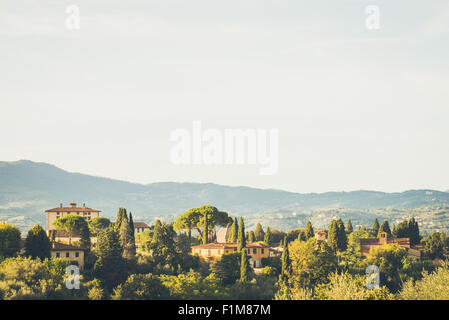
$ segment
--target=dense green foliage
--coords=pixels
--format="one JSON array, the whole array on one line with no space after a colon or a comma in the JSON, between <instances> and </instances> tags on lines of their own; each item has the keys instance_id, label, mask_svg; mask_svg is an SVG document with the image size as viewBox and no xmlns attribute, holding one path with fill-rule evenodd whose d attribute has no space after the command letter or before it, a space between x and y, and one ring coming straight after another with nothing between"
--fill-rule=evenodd
<instances>
[{"instance_id":1,"label":"dense green foliage","mask_svg":"<svg viewBox=\"0 0 449 320\"><path fill-rule=\"evenodd\" d=\"M421 239L417 222L412 218L394 225L391 237L409 237L424 246L423 260L417 260L396 244L390 244L372 249L365 259L360 254L360 239L376 237L382 230L388 233L388 223L384 221L377 232L359 226L354 232L350 219L344 226L342 219L332 219L327 230L328 242L315 240L312 223L306 223L305 229L297 228L284 232L267 226L265 233L261 224L256 224L255 230L245 232L246 220L227 217L209 205L187 211L175 224L158 221L146 231L138 235L134 235L131 219L124 208L120 208L113 226L107 219L99 219L84 224L72 217L58 222L58 227L67 232L81 232L86 230L98 235L98 241L86 257L88 261L81 275L81 290L68 290L65 286L67 260L49 258L50 242L41 226L37 225L29 230L24 251L20 251L20 234L15 227L3 224L0 230L0 246L5 254L0 259L0 299L127 299L131 300L154 299L325 299L333 300L352 299L374 300L405 299L448 299L449 286L447 254L449 250L449 238L444 233L436 232ZM191 245L203 242L205 234L210 234L209 241L214 241L215 227L221 223L228 225L235 220L235 234L238 250L208 262L191 253ZM283 246L275 249L280 255L262 259L262 268L253 268L250 263L251 256L245 247L247 239L251 242L263 240L272 246ZM373 265L380 270L380 288L368 289L366 268ZM198 229L204 234L192 237L190 231ZM135 239L140 244L136 251Z\"/></svg>"},{"instance_id":2,"label":"dense green foliage","mask_svg":"<svg viewBox=\"0 0 449 320\"><path fill-rule=\"evenodd\" d=\"M18 253L20 246L20 230L16 227L10 224L6 223L0 223L0 257L11 257Z\"/></svg>"},{"instance_id":3,"label":"dense green foliage","mask_svg":"<svg viewBox=\"0 0 449 320\"><path fill-rule=\"evenodd\" d=\"M238 226L237 247L237 251L240 252L246 247L245 233L245 229L244 222L243 218L241 216L239 226Z\"/></svg>"},{"instance_id":4,"label":"dense green foliage","mask_svg":"<svg viewBox=\"0 0 449 320\"><path fill-rule=\"evenodd\" d=\"M95 217L88 221L88 223L89 229L92 235L98 235L101 231L105 229L111 225L111 221L107 218L103 217Z\"/></svg>"},{"instance_id":5,"label":"dense green foliage","mask_svg":"<svg viewBox=\"0 0 449 320\"><path fill-rule=\"evenodd\" d=\"M50 258L50 252L51 244L44 229L38 224L35 224L29 231L26 238L25 243L25 254L33 258L40 258L42 261L46 258Z\"/></svg>"}]
</instances>

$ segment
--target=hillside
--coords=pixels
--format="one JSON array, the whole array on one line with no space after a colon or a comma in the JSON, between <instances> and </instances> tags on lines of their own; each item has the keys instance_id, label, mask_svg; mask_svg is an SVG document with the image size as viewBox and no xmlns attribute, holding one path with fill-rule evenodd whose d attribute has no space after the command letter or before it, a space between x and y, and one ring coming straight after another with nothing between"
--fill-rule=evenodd
<instances>
[{"instance_id":1,"label":"hillside","mask_svg":"<svg viewBox=\"0 0 449 320\"><path fill-rule=\"evenodd\" d=\"M7 220L13 222L23 228L29 227L32 223L44 221L44 210L57 206L62 201L65 205L72 200L79 203L85 202L88 206L102 210L102 215L113 217L119 205L125 207L138 219L151 222L156 217L172 217L190 208L206 204L211 204L234 215L243 215L249 218L266 216L273 212L288 214L297 221L292 212L301 212L308 215L325 210L346 208L349 213L371 220L373 210L381 208L411 208L429 206L448 206L449 193L431 190L412 190L400 193L388 193L369 191L337 192L302 194L270 189L259 189L247 187L235 187L212 184L163 182L146 185L68 172L49 164L24 160L14 162L0 162L0 220Z\"/></svg>"}]
</instances>

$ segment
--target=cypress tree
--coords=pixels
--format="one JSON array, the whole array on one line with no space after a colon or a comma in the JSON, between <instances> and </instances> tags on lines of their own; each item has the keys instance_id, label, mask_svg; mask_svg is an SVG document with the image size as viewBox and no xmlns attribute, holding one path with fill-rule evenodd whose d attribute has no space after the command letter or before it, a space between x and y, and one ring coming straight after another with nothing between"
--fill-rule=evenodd
<instances>
[{"instance_id":1,"label":"cypress tree","mask_svg":"<svg viewBox=\"0 0 449 320\"><path fill-rule=\"evenodd\" d=\"M264 237L264 242L268 244L266 245L271 245L272 240L272 236L271 231L269 227L267 227Z\"/></svg>"},{"instance_id":2,"label":"cypress tree","mask_svg":"<svg viewBox=\"0 0 449 320\"><path fill-rule=\"evenodd\" d=\"M255 239L255 241L264 241L265 233L260 223L257 223L257 224L254 231Z\"/></svg>"},{"instance_id":3,"label":"cypress tree","mask_svg":"<svg viewBox=\"0 0 449 320\"><path fill-rule=\"evenodd\" d=\"M373 222L372 231L375 236L377 236L379 232L379 223L376 217Z\"/></svg>"},{"instance_id":4,"label":"cypress tree","mask_svg":"<svg viewBox=\"0 0 449 320\"><path fill-rule=\"evenodd\" d=\"M90 232L87 222L86 222L84 226L81 227L80 232L81 237L80 238L80 243L81 247L87 250L90 250L91 246Z\"/></svg>"},{"instance_id":5,"label":"cypress tree","mask_svg":"<svg viewBox=\"0 0 449 320\"><path fill-rule=\"evenodd\" d=\"M297 240L302 241L306 241L306 237L305 232L301 230L298 235L298 236Z\"/></svg>"},{"instance_id":6,"label":"cypress tree","mask_svg":"<svg viewBox=\"0 0 449 320\"><path fill-rule=\"evenodd\" d=\"M339 251L345 251L347 248L347 237L344 224L342 220L340 219L338 219L336 224L337 226L337 235L338 233L337 240L338 238L337 244L338 242L337 246Z\"/></svg>"},{"instance_id":7,"label":"cypress tree","mask_svg":"<svg viewBox=\"0 0 449 320\"><path fill-rule=\"evenodd\" d=\"M327 243L331 249L335 252L338 250L338 234L337 225L335 220L332 220L329 226L328 231L328 241Z\"/></svg>"},{"instance_id":8,"label":"cypress tree","mask_svg":"<svg viewBox=\"0 0 449 320\"><path fill-rule=\"evenodd\" d=\"M387 233L387 237L391 238L392 236L391 230L390 229L389 224L387 220L383 221L379 228L378 237L380 237L380 233L382 232L386 232Z\"/></svg>"},{"instance_id":9,"label":"cypress tree","mask_svg":"<svg viewBox=\"0 0 449 320\"><path fill-rule=\"evenodd\" d=\"M128 223L128 219L127 215L126 210L125 208L119 208L114 225L114 230L119 233L121 225L123 220L126 220Z\"/></svg>"},{"instance_id":10,"label":"cypress tree","mask_svg":"<svg viewBox=\"0 0 449 320\"><path fill-rule=\"evenodd\" d=\"M314 230L312 225L310 221L307 221L305 229L305 233L306 237L307 240L311 238L314 238Z\"/></svg>"},{"instance_id":11,"label":"cypress tree","mask_svg":"<svg viewBox=\"0 0 449 320\"><path fill-rule=\"evenodd\" d=\"M237 251L239 252L246 247L245 233L244 222L242 217L240 217L240 220L238 232L238 240Z\"/></svg>"},{"instance_id":12,"label":"cypress tree","mask_svg":"<svg viewBox=\"0 0 449 320\"><path fill-rule=\"evenodd\" d=\"M34 259L38 257L42 260L46 258L50 258L51 254L50 253L51 245L50 241L47 236L45 230L39 224L35 224L28 232L25 242L25 249L26 255L30 256Z\"/></svg>"},{"instance_id":13,"label":"cypress tree","mask_svg":"<svg viewBox=\"0 0 449 320\"><path fill-rule=\"evenodd\" d=\"M241 251L241 255L240 274L240 281L241 283L245 283L249 282L249 275L250 271L249 262L247 254L246 249L244 249Z\"/></svg>"},{"instance_id":14,"label":"cypress tree","mask_svg":"<svg viewBox=\"0 0 449 320\"><path fill-rule=\"evenodd\" d=\"M249 234L248 238L248 242L251 243L255 242L255 235L253 231L250 231Z\"/></svg>"},{"instance_id":15,"label":"cypress tree","mask_svg":"<svg viewBox=\"0 0 449 320\"><path fill-rule=\"evenodd\" d=\"M351 233L353 232L353 228L351 220L350 219L347 221L346 232L350 234Z\"/></svg>"},{"instance_id":16,"label":"cypress tree","mask_svg":"<svg viewBox=\"0 0 449 320\"><path fill-rule=\"evenodd\" d=\"M413 216L409 221L409 233L410 241L411 245L415 245L420 243L421 238L419 230L419 226L417 222L415 220Z\"/></svg>"},{"instance_id":17,"label":"cypress tree","mask_svg":"<svg viewBox=\"0 0 449 320\"><path fill-rule=\"evenodd\" d=\"M133 237L134 239L135 235L135 230L133 220L132 214L130 211L129 218L129 224L132 231Z\"/></svg>"},{"instance_id":18,"label":"cypress tree","mask_svg":"<svg viewBox=\"0 0 449 320\"><path fill-rule=\"evenodd\" d=\"M122 257L123 249L120 243L120 239L118 235L111 226L101 231L98 237L98 241L97 241L95 250L95 254L104 261L113 261L120 260Z\"/></svg>"},{"instance_id":19,"label":"cypress tree","mask_svg":"<svg viewBox=\"0 0 449 320\"><path fill-rule=\"evenodd\" d=\"M233 221L233 223L230 228L228 234L228 243L235 243L237 242L238 234L238 222L236 216Z\"/></svg>"},{"instance_id":20,"label":"cypress tree","mask_svg":"<svg viewBox=\"0 0 449 320\"><path fill-rule=\"evenodd\" d=\"M127 259L130 260L134 258L136 254L136 250L132 230L128 221L127 220L123 220L120 227L119 236L121 247L123 248L123 252L122 256Z\"/></svg>"}]
</instances>

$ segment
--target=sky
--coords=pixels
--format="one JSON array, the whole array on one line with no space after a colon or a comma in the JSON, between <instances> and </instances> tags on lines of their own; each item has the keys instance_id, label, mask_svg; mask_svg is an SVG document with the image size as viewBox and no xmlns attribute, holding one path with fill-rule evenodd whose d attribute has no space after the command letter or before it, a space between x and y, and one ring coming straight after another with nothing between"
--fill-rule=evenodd
<instances>
[{"instance_id":1,"label":"sky","mask_svg":"<svg viewBox=\"0 0 449 320\"><path fill-rule=\"evenodd\" d=\"M87 0L58 1L4 0L0 2L0 161L30 160L51 163L65 170L141 183L166 181L203 182L280 189L298 192L315 192L365 190L396 192L412 189L449 190L449 2L445 0L422 1L340 0L289 1L285 0L129 0L125 1ZM175 129L192 130L193 121L200 121L202 126L222 132L227 129L277 129L279 133L278 169L275 174L261 176L258 165L174 164L169 156L174 144L170 137ZM368 4L379 8L379 29L369 29L366 25ZM70 4L79 9L79 29L67 28L67 19L73 16L65 11Z\"/></svg>"}]
</instances>

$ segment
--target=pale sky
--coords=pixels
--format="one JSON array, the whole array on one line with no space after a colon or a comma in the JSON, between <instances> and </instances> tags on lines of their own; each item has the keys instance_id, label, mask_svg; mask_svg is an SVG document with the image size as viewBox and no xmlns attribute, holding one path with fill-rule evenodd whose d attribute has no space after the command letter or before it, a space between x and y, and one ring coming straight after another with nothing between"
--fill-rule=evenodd
<instances>
[{"instance_id":1,"label":"pale sky","mask_svg":"<svg viewBox=\"0 0 449 320\"><path fill-rule=\"evenodd\" d=\"M298 192L347 191L365 189L391 192L422 188L449 190L449 1L398 0L394 1L322 0L305 1L265 0L140 0L115 1L105 0L41 1L1 0L0 7L0 162L26 159L54 164L66 170L142 183L165 181L202 182L281 189ZM191 129L193 120L199 120L206 129L248 128L279 129L279 170L277 174L263 177L255 165L192 165L176 166L170 162L170 133L177 128ZM378 5L380 12L380 30L368 30L365 25L367 5ZM72 3L80 8L80 30L66 29L66 7Z\"/></svg>"}]
</instances>

